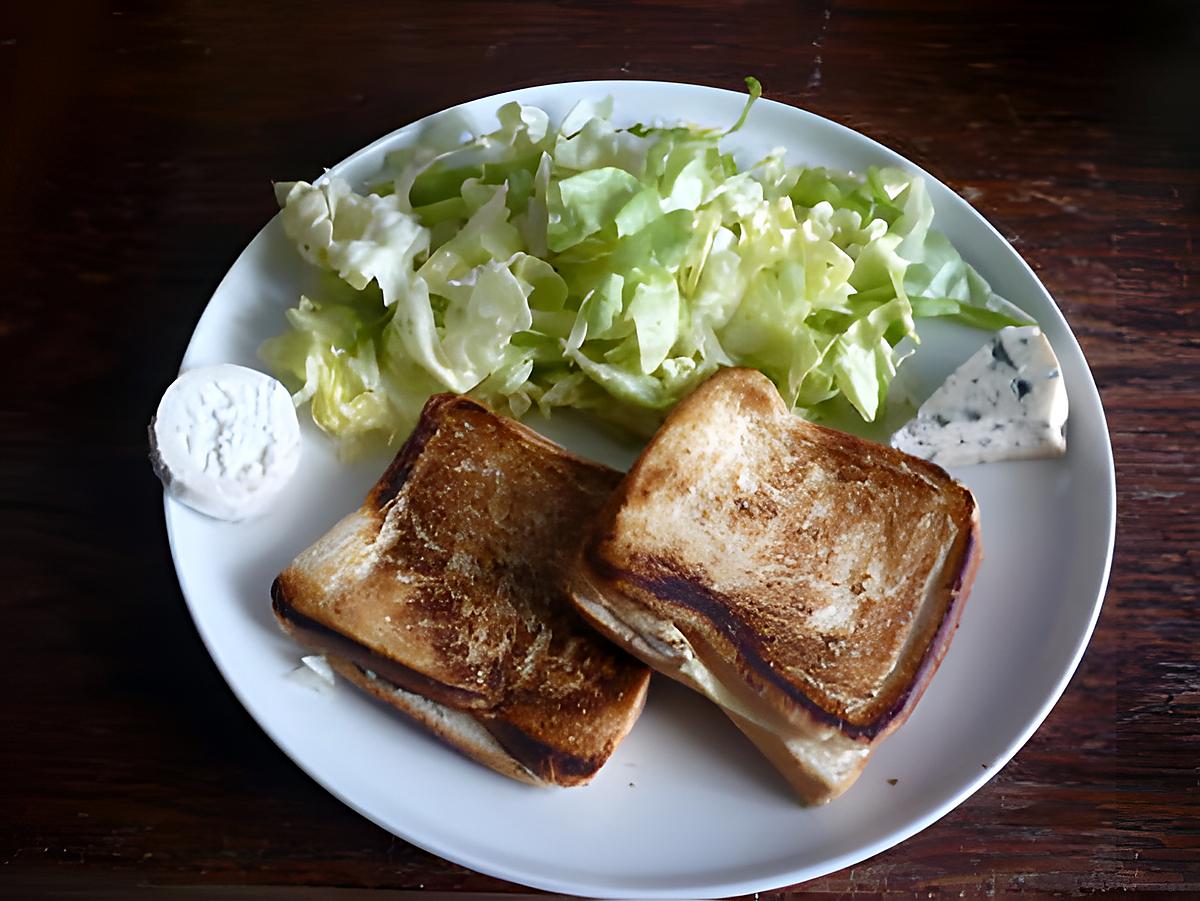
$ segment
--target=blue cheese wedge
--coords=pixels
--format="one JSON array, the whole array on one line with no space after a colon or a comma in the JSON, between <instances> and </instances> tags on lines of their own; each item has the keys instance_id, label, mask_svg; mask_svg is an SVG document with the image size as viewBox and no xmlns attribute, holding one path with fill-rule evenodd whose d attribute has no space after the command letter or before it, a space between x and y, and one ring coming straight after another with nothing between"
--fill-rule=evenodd
<instances>
[{"instance_id":1,"label":"blue cheese wedge","mask_svg":"<svg viewBox=\"0 0 1200 901\"><path fill-rule=\"evenodd\" d=\"M950 375L917 411L917 416L892 436L891 446L946 467L1005 460L1061 456L1066 450L1065 427L1068 415L1068 399L1059 363L1047 339L1036 326L1006 327Z\"/></svg>"},{"instance_id":2,"label":"blue cheese wedge","mask_svg":"<svg viewBox=\"0 0 1200 901\"><path fill-rule=\"evenodd\" d=\"M151 463L171 495L196 510L221 520L242 520L266 511L296 471L300 455L300 430L293 402L286 388L274 378L252 369L227 363L188 370L166 390L150 425Z\"/></svg>"}]
</instances>

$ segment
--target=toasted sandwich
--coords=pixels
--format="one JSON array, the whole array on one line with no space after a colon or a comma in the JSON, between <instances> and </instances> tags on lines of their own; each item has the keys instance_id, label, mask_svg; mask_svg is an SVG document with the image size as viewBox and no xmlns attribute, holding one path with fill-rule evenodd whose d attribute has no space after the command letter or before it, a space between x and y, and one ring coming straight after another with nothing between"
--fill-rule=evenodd
<instances>
[{"instance_id":1,"label":"toasted sandwich","mask_svg":"<svg viewBox=\"0 0 1200 901\"><path fill-rule=\"evenodd\" d=\"M400 710L463 753L507 776L534 784L574 785L589 782L632 726L643 705L650 671L584 625L568 598L565 581L582 533L620 480L620 473L574 456L529 429L466 398L442 394L428 400L415 431L359 509L346 517L284 570L272 585L273 610L282 628L306 646L326 656L334 670L365 691Z\"/></svg>"},{"instance_id":2,"label":"toasted sandwich","mask_svg":"<svg viewBox=\"0 0 1200 901\"><path fill-rule=\"evenodd\" d=\"M824 803L847 789L861 772L873 747L907 718L947 650L980 559L978 511L971 493L930 462L808 422L789 412L772 383L754 370L721 370L677 406L610 498L580 552L571 586L575 605L598 630L654 668L713 699L769 759L806 803Z\"/></svg>"}]
</instances>

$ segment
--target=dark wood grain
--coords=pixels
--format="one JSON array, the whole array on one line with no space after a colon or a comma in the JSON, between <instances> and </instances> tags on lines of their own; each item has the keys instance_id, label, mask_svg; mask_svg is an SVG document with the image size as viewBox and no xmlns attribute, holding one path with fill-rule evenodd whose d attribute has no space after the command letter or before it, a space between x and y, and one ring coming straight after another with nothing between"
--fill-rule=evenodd
<instances>
[{"instance_id":1,"label":"dark wood grain","mask_svg":"<svg viewBox=\"0 0 1200 901\"><path fill-rule=\"evenodd\" d=\"M961 192L1015 244L1060 302L1097 376L1118 464L1119 524L1111 588L1091 647L1061 702L1016 759L961 808L900 847L796 890L807 894L930 895L1168 890L1200 894L1200 470L1200 267L1194 250L1200 218L1200 17L1190 3L1148 2L1105 11L1093 4L882 2L809 3L699 2L248 4L174 1L27 5L0 15L0 514L3 691L0 696L0 896L86 897L164 885L161 896L290 897L287 886L506 892L516 889L424 854L358 817L311 782L257 729L218 676L186 615L167 552L158 487L145 461L145 424L213 288L243 245L272 213L269 179L307 176L394 127L459 101L522 85L575 79L636 77L735 86L756 73L771 96L843 122L895 148Z\"/></svg>"}]
</instances>

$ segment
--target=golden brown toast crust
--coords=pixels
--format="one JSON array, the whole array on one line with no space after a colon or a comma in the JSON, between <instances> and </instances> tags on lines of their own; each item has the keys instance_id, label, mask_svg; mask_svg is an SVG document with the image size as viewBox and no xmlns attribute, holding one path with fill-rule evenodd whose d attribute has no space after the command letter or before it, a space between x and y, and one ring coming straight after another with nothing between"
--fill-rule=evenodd
<instances>
[{"instance_id":1,"label":"golden brown toast crust","mask_svg":"<svg viewBox=\"0 0 1200 901\"><path fill-rule=\"evenodd\" d=\"M575 583L597 585L612 603L633 604L644 614L714 648L763 701L785 716L803 713L856 739L870 743L893 729L908 715L946 652L979 561L978 515L972 495L935 465L792 416L767 378L749 370L722 370L677 407L607 503L579 561L587 577Z\"/></svg>"},{"instance_id":2,"label":"golden brown toast crust","mask_svg":"<svg viewBox=\"0 0 1200 901\"><path fill-rule=\"evenodd\" d=\"M586 627L565 594L566 572L587 525L621 477L614 470L574 456L516 422L495 415L474 401L451 395L431 397L414 432L362 505L280 574L271 590L276 617L301 640L373 671L396 686L477 718L515 759L545 781L568 785L586 781L603 763L637 717L650 672Z\"/></svg>"}]
</instances>

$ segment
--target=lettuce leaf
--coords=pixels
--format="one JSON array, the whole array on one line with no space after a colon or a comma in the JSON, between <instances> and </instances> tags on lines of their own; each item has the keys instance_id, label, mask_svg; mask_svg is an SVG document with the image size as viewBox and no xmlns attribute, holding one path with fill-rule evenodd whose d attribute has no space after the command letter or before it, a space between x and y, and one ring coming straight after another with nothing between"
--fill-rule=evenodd
<instances>
[{"instance_id":1,"label":"lettuce leaf","mask_svg":"<svg viewBox=\"0 0 1200 901\"><path fill-rule=\"evenodd\" d=\"M865 422L879 417L905 349L919 344L918 320L944 316L984 330L1031 321L1018 307L1000 298L934 226L934 208L922 180L897 168L871 169L861 175L787 163L781 150L742 170L720 144L744 123L762 87L748 78L749 98L740 118L726 132L688 124L615 126L611 100L583 100L556 126L542 110L510 102L498 110L496 130L456 142L444 140L391 154L375 188L361 194L336 177L277 186L283 229L303 259L329 274L321 290L288 312L289 331L263 345L262 356L311 408L316 423L351 449L372 435L394 445L408 432L426 396L435 391L469 392L518 417L536 405L546 415L561 405L590 410L629 429L650 431L670 407L719 366L750 366L770 376L793 409L816 418L848 403Z\"/></svg>"}]
</instances>

